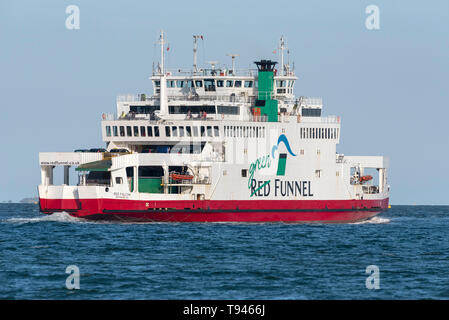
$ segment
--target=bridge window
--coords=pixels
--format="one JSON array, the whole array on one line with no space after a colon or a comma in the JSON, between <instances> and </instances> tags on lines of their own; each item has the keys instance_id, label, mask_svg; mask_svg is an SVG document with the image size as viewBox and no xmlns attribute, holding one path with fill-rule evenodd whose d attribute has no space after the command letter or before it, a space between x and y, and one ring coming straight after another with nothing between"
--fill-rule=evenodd
<instances>
[{"instance_id":1,"label":"bridge window","mask_svg":"<svg viewBox=\"0 0 449 320\"><path fill-rule=\"evenodd\" d=\"M133 128L134 136L137 137L139 136L139 127L138 126L134 126Z\"/></svg>"},{"instance_id":2,"label":"bridge window","mask_svg":"<svg viewBox=\"0 0 449 320\"><path fill-rule=\"evenodd\" d=\"M197 88L201 88L202 86L202 80L197 80L195 81L195 85Z\"/></svg>"},{"instance_id":3,"label":"bridge window","mask_svg":"<svg viewBox=\"0 0 449 320\"><path fill-rule=\"evenodd\" d=\"M302 116L313 117L320 117L321 115L321 109L319 108L303 108L302 111Z\"/></svg>"},{"instance_id":4,"label":"bridge window","mask_svg":"<svg viewBox=\"0 0 449 320\"><path fill-rule=\"evenodd\" d=\"M184 137L184 128L185 127L181 126L179 128L179 135L180 137Z\"/></svg>"},{"instance_id":5,"label":"bridge window","mask_svg":"<svg viewBox=\"0 0 449 320\"><path fill-rule=\"evenodd\" d=\"M130 106L130 112L133 112L137 114L147 114L154 113L154 111L159 110L160 110L160 106Z\"/></svg>"},{"instance_id":6,"label":"bridge window","mask_svg":"<svg viewBox=\"0 0 449 320\"><path fill-rule=\"evenodd\" d=\"M159 127L158 126L154 126L154 135L155 137L159 137L160 135L159 131Z\"/></svg>"},{"instance_id":7,"label":"bridge window","mask_svg":"<svg viewBox=\"0 0 449 320\"><path fill-rule=\"evenodd\" d=\"M227 80L226 83L226 87L233 87L233 80Z\"/></svg>"},{"instance_id":8,"label":"bridge window","mask_svg":"<svg viewBox=\"0 0 449 320\"><path fill-rule=\"evenodd\" d=\"M110 137L111 135L111 127L110 126L106 126L106 136Z\"/></svg>"},{"instance_id":9,"label":"bridge window","mask_svg":"<svg viewBox=\"0 0 449 320\"><path fill-rule=\"evenodd\" d=\"M253 86L253 81L245 81L244 85L245 87L246 88L252 88Z\"/></svg>"},{"instance_id":10,"label":"bridge window","mask_svg":"<svg viewBox=\"0 0 449 320\"><path fill-rule=\"evenodd\" d=\"M239 87L239 89L242 85L242 81L238 80L236 80L235 83L235 87Z\"/></svg>"},{"instance_id":11,"label":"bridge window","mask_svg":"<svg viewBox=\"0 0 449 320\"><path fill-rule=\"evenodd\" d=\"M166 137L170 137L171 136L170 131L170 127L169 126L165 126L165 131Z\"/></svg>"},{"instance_id":12,"label":"bridge window","mask_svg":"<svg viewBox=\"0 0 449 320\"><path fill-rule=\"evenodd\" d=\"M186 126L186 135L187 137L191 137L192 136L191 127L190 126Z\"/></svg>"},{"instance_id":13,"label":"bridge window","mask_svg":"<svg viewBox=\"0 0 449 320\"><path fill-rule=\"evenodd\" d=\"M194 87L194 83L193 80L188 80L187 83L187 87L189 88L193 88Z\"/></svg>"},{"instance_id":14,"label":"bridge window","mask_svg":"<svg viewBox=\"0 0 449 320\"><path fill-rule=\"evenodd\" d=\"M205 91L215 91L215 80L213 79L205 79L204 81Z\"/></svg>"},{"instance_id":15,"label":"bridge window","mask_svg":"<svg viewBox=\"0 0 449 320\"><path fill-rule=\"evenodd\" d=\"M201 112L205 112L209 114L214 114L216 113L215 106L208 105L204 106L193 105L189 106L184 105L172 106L169 106L169 113L172 114L186 114L190 111L191 114L198 114Z\"/></svg>"},{"instance_id":16,"label":"bridge window","mask_svg":"<svg viewBox=\"0 0 449 320\"><path fill-rule=\"evenodd\" d=\"M120 126L120 136L123 137L125 136L125 131L124 126Z\"/></svg>"},{"instance_id":17,"label":"bridge window","mask_svg":"<svg viewBox=\"0 0 449 320\"><path fill-rule=\"evenodd\" d=\"M140 129L140 134L143 138L144 136L145 138L146 134L145 126L141 126Z\"/></svg>"},{"instance_id":18,"label":"bridge window","mask_svg":"<svg viewBox=\"0 0 449 320\"><path fill-rule=\"evenodd\" d=\"M153 130L151 129L154 129L150 126L147 127L148 136L151 137L153 136Z\"/></svg>"},{"instance_id":19,"label":"bridge window","mask_svg":"<svg viewBox=\"0 0 449 320\"><path fill-rule=\"evenodd\" d=\"M195 126L193 128L193 136L198 137L198 128L199 127Z\"/></svg>"},{"instance_id":20,"label":"bridge window","mask_svg":"<svg viewBox=\"0 0 449 320\"><path fill-rule=\"evenodd\" d=\"M217 87L224 87L224 80L217 80Z\"/></svg>"},{"instance_id":21,"label":"bridge window","mask_svg":"<svg viewBox=\"0 0 449 320\"><path fill-rule=\"evenodd\" d=\"M127 136L132 136L132 130L131 126L128 126L126 127L127 131Z\"/></svg>"},{"instance_id":22,"label":"bridge window","mask_svg":"<svg viewBox=\"0 0 449 320\"><path fill-rule=\"evenodd\" d=\"M177 80L176 83L178 88L184 88L186 86L186 82L183 80Z\"/></svg>"},{"instance_id":23,"label":"bridge window","mask_svg":"<svg viewBox=\"0 0 449 320\"><path fill-rule=\"evenodd\" d=\"M113 134L114 136L118 136L118 130L117 126L113 126Z\"/></svg>"},{"instance_id":24,"label":"bridge window","mask_svg":"<svg viewBox=\"0 0 449 320\"><path fill-rule=\"evenodd\" d=\"M238 115L240 111L239 112L239 107L229 106L217 106L217 113L220 114L225 114Z\"/></svg>"},{"instance_id":25,"label":"bridge window","mask_svg":"<svg viewBox=\"0 0 449 320\"><path fill-rule=\"evenodd\" d=\"M175 88L175 81L173 80L167 80L167 88Z\"/></svg>"},{"instance_id":26,"label":"bridge window","mask_svg":"<svg viewBox=\"0 0 449 320\"><path fill-rule=\"evenodd\" d=\"M202 125L200 129L201 131L201 136L204 137L205 135L205 127L203 126Z\"/></svg>"},{"instance_id":27,"label":"bridge window","mask_svg":"<svg viewBox=\"0 0 449 320\"><path fill-rule=\"evenodd\" d=\"M207 135L208 137L212 137L212 127L211 126L207 126Z\"/></svg>"},{"instance_id":28,"label":"bridge window","mask_svg":"<svg viewBox=\"0 0 449 320\"><path fill-rule=\"evenodd\" d=\"M173 137L177 137L177 127L176 126L172 126L172 133Z\"/></svg>"},{"instance_id":29,"label":"bridge window","mask_svg":"<svg viewBox=\"0 0 449 320\"><path fill-rule=\"evenodd\" d=\"M214 135L215 137L219 137L219 127L218 126L214 126Z\"/></svg>"}]
</instances>

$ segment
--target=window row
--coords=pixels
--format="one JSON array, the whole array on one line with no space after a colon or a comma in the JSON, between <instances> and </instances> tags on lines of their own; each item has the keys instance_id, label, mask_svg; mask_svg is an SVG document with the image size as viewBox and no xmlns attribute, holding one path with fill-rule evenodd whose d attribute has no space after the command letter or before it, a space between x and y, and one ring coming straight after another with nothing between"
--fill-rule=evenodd
<instances>
[{"instance_id":1,"label":"window row","mask_svg":"<svg viewBox=\"0 0 449 320\"><path fill-rule=\"evenodd\" d=\"M209 79L205 79L203 80L167 80L167 88L203 88L207 89L213 87L225 87L229 88L233 87L240 88L242 87L247 88L251 88L255 85L253 80L231 80ZM156 80L154 83L156 88L160 88L160 81Z\"/></svg>"},{"instance_id":2,"label":"window row","mask_svg":"<svg viewBox=\"0 0 449 320\"><path fill-rule=\"evenodd\" d=\"M300 128L300 138L303 139L337 139L339 134L339 128Z\"/></svg>"},{"instance_id":3,"label":"window row","mask_svg":"<svg viewBox=\"0 0 449 320\"><path fill-rule=\"evenodd\" d=\"M279 88L286 88L284 87L292 88L294 85L294 80L276 80L276 87Z\"/></svg>"},{"instance_id":4,"label":"window row","mask_svg":"<svg viewBox=\"0 0 449 320\"><path fill-rule=\"evenodd\" d=\"M208 114L217 114L215 113L222 114L235 115L239 115L241 109L237 106L218 106L216 107L212 105L183 105L175 106L171 105L173 106L169 106L169 114L188 114L189 112L192 114L200 114L201 112L205 112Z\"/></svg>"},{"instance_id":5,"label":"window row","mask_svg":"<svg viewBox=\"0 0 449 320\"><path fill-rule=\"evenodd\" d=\"M264 138L265 136L265 127L253 126L224 126L224 136L227 137L239 137L260 138Z\"/></svg>"},{"instance_id":6,"label":"window row","mask_svg":"<svg viewBox=\"0 0 449 320\"><path fill-rule=\"evenodd\" d=\"M211 137L220 137L219 131L220 131L218 126L164 126L165 137ZM106 136L109 137L113 136L116 137L140 137L159 137L160 133L159 126L106 126Z\"/></svg>"}]
</instances>

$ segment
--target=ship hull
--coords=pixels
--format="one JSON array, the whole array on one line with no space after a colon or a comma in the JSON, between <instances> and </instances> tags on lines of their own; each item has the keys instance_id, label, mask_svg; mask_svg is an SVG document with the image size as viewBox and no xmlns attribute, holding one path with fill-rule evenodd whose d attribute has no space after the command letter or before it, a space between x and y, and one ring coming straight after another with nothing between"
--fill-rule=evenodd
<instances>
[{"instance_id":1,"label":"ship hull","mask_svg":"<svg viewBox=\"0 0 449 320\"><path fill-rule=\"evenodd\" d=\"M224 201L218 200L178 201L150 201L107 199L81 199L77 200L51 199L44 199L40 198L40 211L48 214L64 211L75 217L93 220L114 220L126 222L268 222L305 223L348 223L361 221L369 219L387 209L389 199L371 200L260 200L234 201L230 200Z\"/></svg>"}]
</instances>

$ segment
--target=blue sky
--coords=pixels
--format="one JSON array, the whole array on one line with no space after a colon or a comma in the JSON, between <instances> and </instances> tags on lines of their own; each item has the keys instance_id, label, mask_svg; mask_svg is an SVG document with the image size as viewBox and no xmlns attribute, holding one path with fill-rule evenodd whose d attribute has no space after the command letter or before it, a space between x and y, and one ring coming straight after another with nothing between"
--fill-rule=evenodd
<instances>
[{"instance_id":1,"label":"blue sky","mask_svg":"<svg viewBox=\"0 0 449 320\"><path fill-rule=\"evenodd\" d=\"M391 204L449 204L448 134L449 104L449 1L443 1L243 1L43 1L0 0L0 110L1 158L0 201L13 200L35 195L40 179L38 156L39 151L70 151L79 148L103 146L100 129L101 114L115 112L115 98L117 94L151 92L149 77L153 61L159 60L157 42L160 28L165 30L170 44L168 67L190 67L192 63L192 34L204 34L205 42L199 46L199 64L212 60L231 64L225 53L238 53L237 68L246 68L259 58L277 59L273 52L281 35L286 37L299 79L295 89L295 94L323 98L325 114L336 114L342 116L342 139L337 151L349 155L385 155L390 157ZM380 8L380 30L365 29L366 8L371 3ZM67 30L65 8L72 3L80 8L80 30Z\"/></svg>"}]
</instances>

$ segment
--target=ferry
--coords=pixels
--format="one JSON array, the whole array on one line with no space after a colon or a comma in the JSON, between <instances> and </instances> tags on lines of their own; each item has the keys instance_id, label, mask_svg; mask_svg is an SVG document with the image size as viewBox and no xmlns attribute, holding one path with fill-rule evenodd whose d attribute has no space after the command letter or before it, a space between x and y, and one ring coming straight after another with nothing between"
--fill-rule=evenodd
<instances>
[{"instance_id":1,"label":"ferry","mask_svg":"<svg viewBox=\"0 0 449 320\"><path fill-rule=\"evenodd\" d=\"M101 127L105 148L64 152L39 152L41 183L38 187L40 212L47 214L66 212L75 217L96 220L105 220L159 222L235 222L346 223L366 220L388 209L390 187L387 182L388 158L383 156L349 156L336 152L341 136L341 117L333 115L324 116L322 98L295 96L294 87L298 78L289 62L284 61L284 52L287 48L284 36L279 41L279 62L266 59L255 61L253 69L238 70L234 67L237 54L228 54L232 60L230 68L211 60L205 68L197 65L198 42L205 40L202 35L193 35L193 68L189 70L166 70L164 61L167 44L163 30L158 41L160 45L160 61L155 65L151 76L152 94L130 94L117 96L115 114L102 114ZM55 184L55 170L60 170L62 184Z\"/></svg>"}]
</instances>

